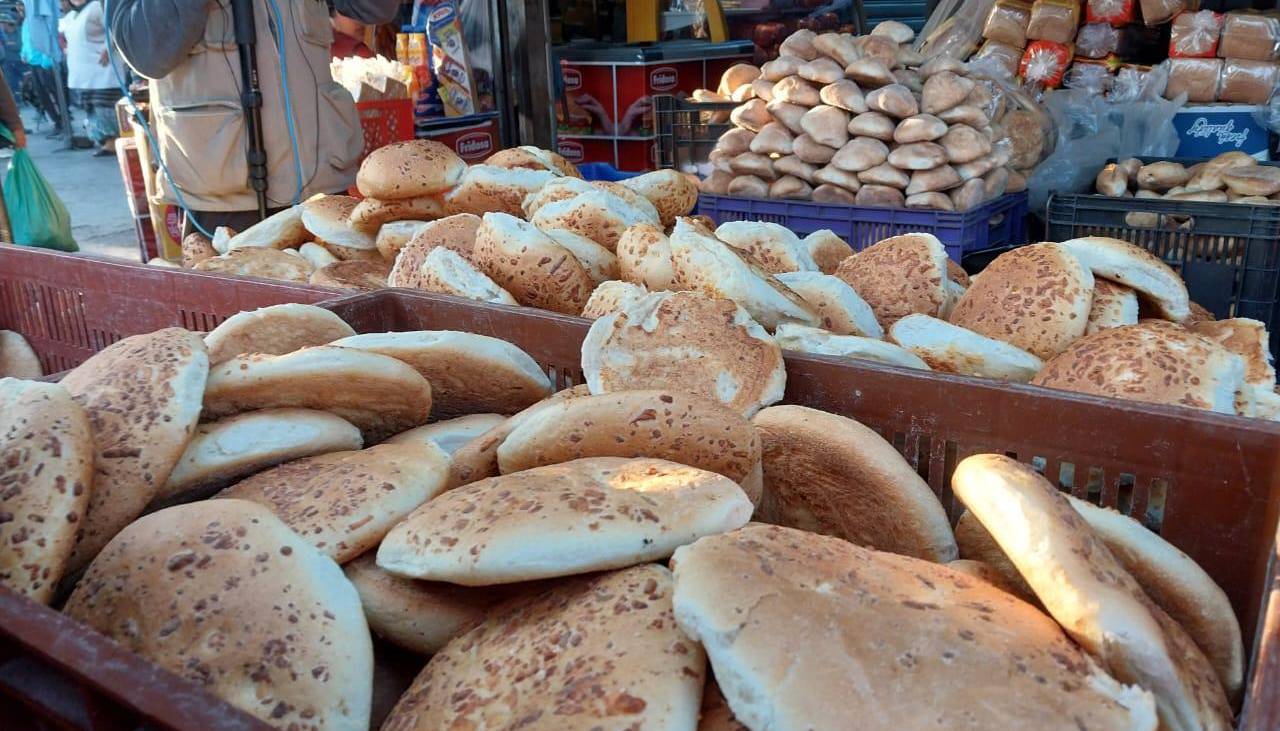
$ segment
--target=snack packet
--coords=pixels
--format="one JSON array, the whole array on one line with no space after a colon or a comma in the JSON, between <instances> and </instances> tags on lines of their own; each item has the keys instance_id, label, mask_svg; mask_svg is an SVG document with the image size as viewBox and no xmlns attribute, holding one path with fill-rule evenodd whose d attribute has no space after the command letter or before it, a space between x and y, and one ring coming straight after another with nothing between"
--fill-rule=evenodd
<instances>
[{"instance_id":1,"label":"snack packet","mask_svg":"<svg viewBox=\"0 0 1280 731\"><path fill-rule=\"evenodd\" d=\"M1085 9L1086 23L1106 23L1115 27L1120 27L1131 23L1134 18L1134 11L1133 0L1087 0Z\"/></svg>"},{"instance_id":2,"label":"snack packet","mask_svg":"<svg viewBox=\"0 0 1280 731\"><path fill-rule=\"evenodd\" d=\"M436 90L444 109L445 116L464 116L476 113L475 94L457 6L454 0L436 0L429 4L430 10L426 18L426 33L431 49L431 66L436 82Z\"/></svg>"},{"instance_id":3,"label":"snack packet","mask_svg":"<svg viewBox=\"0 0 1280 731\"><path fill-rule=\"evenodd\" d=\"M1027 81L1038 84L1046 88L1057 88L1061 83L1066 69L1072 59L1072 48L1068 45L1051 41L1038 40L1029 44L1023 56L1020 67L1021 76Z\"/></svg>"},{"instance_id":4,"label":"snack packet","mask_svg":"<svg viewBox=\"0 0 1280 731\"><path fill-rule=\"evenodd\" d=\"M1204 58L1214 57L1219 43L1219 37L1224 21L1223 15L1209 10L1196 12L1183 12L1176 17L1172 24L1169 51L1169 57Z\"/></svg>"},{"instance_id":5,"label":"snack packet","mask_svg":"<svg viewBox=\"0 0 1280 731\"><path fill-rule=\"evenodd\" d=\"M1120 30L1104 23L1091 23L1082 25L1076 39L1076 55L1091 59L1103 59L1117 51L1120 44Z\"/></svg>"}]
</instances>

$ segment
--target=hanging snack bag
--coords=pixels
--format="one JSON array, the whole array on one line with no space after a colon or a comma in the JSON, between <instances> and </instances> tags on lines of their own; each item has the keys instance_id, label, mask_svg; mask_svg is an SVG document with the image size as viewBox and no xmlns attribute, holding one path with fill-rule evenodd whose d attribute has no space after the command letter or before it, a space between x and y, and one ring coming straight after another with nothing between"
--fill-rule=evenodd
<instances>
[{"instance_id":1,"label":"hanging snack bag","mask_svg":"<svg viewBox=\"0 0 1280 731\"><path fill-rule=\"evenodd\" d=\"M1169 60L1169 77L1164 97L1172 100L1184 91L1187 95L1187 102L1196 103L1205 103L1217 101L1220 79L1224 63L1221 59L1175 58Z\"/></svg>"},{"instance_id":2,"label":"hanging snack bag","mask_svg":"<svg viewBox=\"0 0 1280 731\"><path fill-rule=\"evenodd\" d=\"M1194 58L1211 58L1215 56L1219 43L1219 38L1224 22L1224 15L1208 10L1194 12L1183 12L1176 17L1172 24L1169 51L1169 57Z\"/></svg>"},{"instance_id":3,"label":"hanging snack bag","mask_svg":"<svg viewBox=\"0 0 1280 731\"><path fill-rule=\"evenodd\" d=\"M1118 51L1120 43L1120 30L1104 23L1089 23L1081 27L1076 39L1076 55L1091 59L1102 59Z\"/></svg>"},{"instance_id":4,"label":"hanging snack bag","mask_svg":"<svg viewBox=\"0 0 1280 731\"><path fill-rule=\"evenodd\" d=\"M1228 14L1223 25L1218 50L1218 57L1263 61L1280 60L1280 19L1273 17L1232 12Z\"/></svg>"},{"instance_id":5,"label":"hanging snack bag","mask_svg":"<svg viewBox=\"0 0 1280 731\"><path fill-rule=\"evenodd\" d=\"M1036 0L1032 7L1026 35L1028 39L1048 41L1063 45L1071 44L1075 39L1080 18L1079 7L1074 0Z\"/></svg>"},{"instance_id":6,"label":"hanging snack bag","mask_svg":"<svg viewBox=\"0 0 1280 731\"><path fill-rule=\"evenodd\" d=\"M444 109L445 116L451 117L468 115L476 113L475 94L457 6L453 0L439 0L432 3L426 21L426 34L431 47L431 67L437 82L437 91Z\"/></svg>"},{"instance_id":7,"label":"hanging snack bag","mask_svg":"<svg viewBox=\"0 0 1280 731\"><path fill-rule=\"evenodd\" d=\"M1134 20L1134 9L1133 0L1087 0L1085 7L1086 23L1106 23L1115 27L1127 25Z\"/></svg>"},{"instance_id":8,"label":"hanging snack bag","mask_svg":"<svg viewBox=\"0 0 1280 731\"><path fill-rule=\"evenodd\" d=\"M1061 84L1066 68L1070 64L1073 53L1072 46L1051 41L1038 40L1030 43L1023 56L1020 67L1021 75L1025 81L1035 83L1047 88L1056 88Z\"/></svg>"},{"instance_id":9,"label":"hanging snack bag","mask_svg":"<svg viewBox=\"0 0 1280 731\"><path fill-rule=\"evenodd\" d=\"M983 37L988 40L997 42L1020 49L1026 48L1027 40L1027 30L1030 19L1031 5L1021 0L996 0L984 24Z\"/></svg>"}]
</instances>

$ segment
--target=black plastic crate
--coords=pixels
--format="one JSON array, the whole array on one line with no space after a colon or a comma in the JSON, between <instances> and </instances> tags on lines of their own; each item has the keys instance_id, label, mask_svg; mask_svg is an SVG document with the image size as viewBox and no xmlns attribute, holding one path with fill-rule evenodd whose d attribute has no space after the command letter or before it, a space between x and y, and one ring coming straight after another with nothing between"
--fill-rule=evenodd
<instances>
[{"instance_id":1,"label":"black plastic crate","mask_svg":"<svg viewBox=\"0 0 1280 731\"><path fill-rule=\"evenodd\" d=\"M668 95L655 95L654 100L656 135L657 165L661 168L674 168L685 172L709 174L708 156L720 137L733 126L728 120L729 113L740 104L733 102L698 102Z\"/></svg>"},{"instance_id":2,"label":"black plastic crate","mask_svg":"<svg viewBox=\"0 0 1280 731\"><path fill-rule=\"evenodd\" d=\"M1047 239L1057 241L1086 236L1106 236L1129 241L1162 258L1183 276L1192 299L1219 317L1249 317L1266 323L1270 333L1272 353L1280 353L1280 206L1253 205L1113 197L1091 194L1052 194L1047 208ZM1135 213L1155 214L1155 227L1134 226L1125 217Z\"/></svg>"}]
</instances>

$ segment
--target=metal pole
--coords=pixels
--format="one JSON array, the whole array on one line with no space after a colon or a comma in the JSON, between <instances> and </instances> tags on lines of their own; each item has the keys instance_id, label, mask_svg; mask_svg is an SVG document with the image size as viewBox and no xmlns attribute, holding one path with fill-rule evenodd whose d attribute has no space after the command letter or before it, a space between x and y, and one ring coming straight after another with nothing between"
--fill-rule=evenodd
<instances>
[{"instance_id":1,"label":"metal pole","mask_svg":"<svg viewBox=\"0 0 1280 731\"><path fill-rule=\"evenodd\" d=\"M231 0L234 28L242 80L241 104L244 110L248 143L246 154L249 168L250 187L256 192L259 217L264 220L267 215L267 178L266 157L261 118L262 95L259 81L256 54L256 35L253 0Z\"/></svg>"},{"instance_id":2,"label":"metal pole","mask_svg":"<svg viewBox=\"0 0 1280 731\"><path fill-rule=\"evenodd\" d=\"M73 145L73 135L71 114L63 78L65 59L55 62L52 72L54 77L55 94L64 131L63 135L65 143L65 149L71 149Z\"/></svg>"}]
</instances>

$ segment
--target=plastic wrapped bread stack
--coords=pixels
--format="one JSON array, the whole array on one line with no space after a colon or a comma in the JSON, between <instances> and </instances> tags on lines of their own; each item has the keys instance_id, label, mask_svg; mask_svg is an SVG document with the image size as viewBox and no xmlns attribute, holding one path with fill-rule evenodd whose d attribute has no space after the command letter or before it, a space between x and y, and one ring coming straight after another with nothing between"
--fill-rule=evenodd
<instances>
[{"instance_id":1,"label":"plastic wrapped bread stack","mask_svg":"<svg viewBox=\"0 0 1280 731\"><path fill-rule=\"evenodd\" d=\"M781 57L764 65L750 84L753 92L729 115L734 127L722 136L709 156L715 170L702 184L702 192L712 194L877 206L964 211L1025 187L1025 173L1041 160L1044 116L1027 111L1027 105L999 84L971 73L963 63L941 56L927 61L909 47L914 33L899 23L882 23L866 37L798 30L781 45ZM1006 40L1015 40L1027 17L1014 2L1007 17L993 19Z\"/></svg>"}]
</instances>

